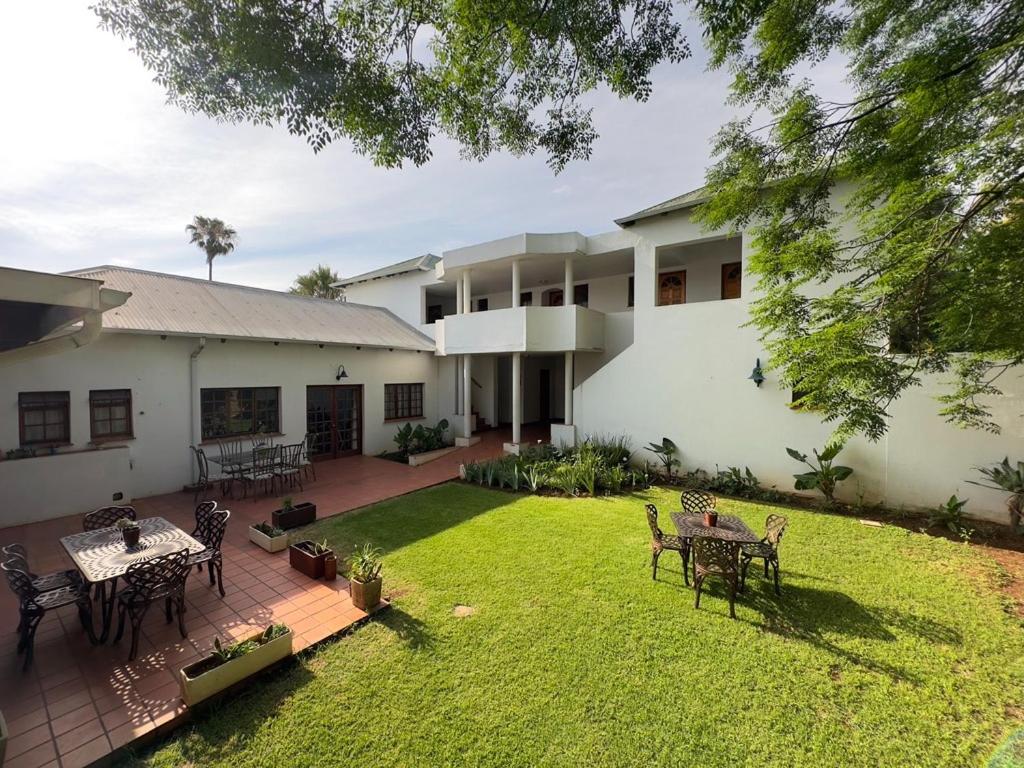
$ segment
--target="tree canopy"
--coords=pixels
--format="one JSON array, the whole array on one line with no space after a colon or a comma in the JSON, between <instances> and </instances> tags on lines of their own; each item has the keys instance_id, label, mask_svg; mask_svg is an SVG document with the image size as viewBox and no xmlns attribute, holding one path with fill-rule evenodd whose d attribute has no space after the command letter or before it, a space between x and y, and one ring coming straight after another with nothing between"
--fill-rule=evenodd
<instances>
[{"instance_id":1,"label":"tree canopy","mask_svg":"<svg viewBox=\"0 0 1024 768\"><path fill-rule=\"evenodd\" d=\"M380 165L422 164L430 158L430 139L439 132L456 139L467 156L480 158L499 148L518 154L543 149L556 170L572 159L588 157L595 137L590 110L581 105L580 96L602 84L619 96L645 100L651 92L650 70L662 60L680 61L688 52L669 0L321 0L194 0L168 3L151 0L98 0L94 7L104 27L131 40L137 53L178 106L220 119L267 124L283 121L292 133L305 137L316 150L342 136Z\"/></svg>"},{"instance_id":2,"label":"tree canopy","mask_svg":"<svg viewBox=\"0 0 1024 768\"><path fill-rule=\"evenodd\" d=\"M234 251L237 232L218 218L207 217L196 215L191 224L186 226L186 231L190 237L190 242L205 252L208 268L208 279L212 282L212 267L214 259L218 256Z\"/></svg>"},{"instance_id":3,"label":"tree canopy","mask_svg":"<svg viewBox=\"0 0 1024 768\"><path fill-rule=\"evenodd\" d=\"M860 432L874 439L885 433L890 404L925 374L942 373L950 383L939 407L953 423L998 431L985 398L998 392L998 377L1024 362L1024 257L1024 4L1016 0L861 0L840 4L818 0L698 0L698 14L707 31L713 66L731 68L733 99L772 118L761 128L750 116L724 126L716 141L716 162L708 173L711 201L697 214L709 226L753 227L751 270L758 276L761 295L753 305L753 322L761 331L783 383L805 393L800 404L837 423L837 437ZM828 100L813 90L813 67L832 54L844 56L855 97L842 103ZM812 80L796 78L794 71L809 65ZM836 197L846 203L845 213L837 213Z\"/></svg>"},{"instance_id":4,"label":"tree canopy","mask_svg":"<svg viewBox=\"0 0 1024 768\"><path fill-rule=\"evenodd\" d=\"M291 293L319 298L337 300L344 294L340 288L336 288L331 285L339 281L338 274L325 265L319 265L307 273L299 275L290 289Z\"/></svg>"}]
</instances>

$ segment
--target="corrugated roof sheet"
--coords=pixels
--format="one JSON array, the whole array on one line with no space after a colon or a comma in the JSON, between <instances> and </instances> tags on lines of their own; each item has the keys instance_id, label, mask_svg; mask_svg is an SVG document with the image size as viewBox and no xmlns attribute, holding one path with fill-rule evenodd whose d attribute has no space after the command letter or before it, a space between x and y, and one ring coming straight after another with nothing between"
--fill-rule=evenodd
<instances>
[{"instance_id":1,"label":"corrugated roof sheet","mask_svg":"<svg viewBox=\"0 0 1024 768\"><path fill-rule=\"evenodd\" d=\"M406 260L352 277L344 278L332 285L342 287L361 282L403 274L414 271L427 271L431 269L440 261L440 257L429 253L421 256Z\"/></svg>"},{"instance_id":2,"label":"corrugated roof sheet","mask_svg":"<svg viewBox=\"0 0 1024 768\"><path fill-rule=\"evenodd\" d=\"M385 308L300 296L276 291L114 266L100 266L67 274L102 280L105 287L132 292L126 304L104 313L104 329L166 334L309 342L433 351L435 347L431 340Z\"/></svg>"},{"instance_id":3,"label":"corrugated roof sheet","mask_svg":"<svg viewBox=\"0 0 1024 768\"><path fill-rule=\"evenodd\" d=\"M616 224L623 226L628 226L639 220L661 214L687 209L706 201L708 197L708 188L705 186L688 192L639 211L630 215L615 220Z\"/></svg>"}]
</instances>

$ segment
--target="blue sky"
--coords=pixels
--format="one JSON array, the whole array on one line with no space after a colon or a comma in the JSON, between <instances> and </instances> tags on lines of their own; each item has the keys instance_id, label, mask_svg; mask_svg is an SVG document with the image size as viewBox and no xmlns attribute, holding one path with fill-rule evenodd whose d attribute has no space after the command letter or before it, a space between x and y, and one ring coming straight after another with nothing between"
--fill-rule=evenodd
<instances>
[{"instance_id":1,"label":"blue sky","mask_svg":"<svg viewBox=\"0 0 1024 768\"><path fill-rule=\"evenodd\" d=\"M522 232L578 230L586 234L614 229L613 219L700 185L709 159L709 140L733 111L726 106L728 73L706 71L698 32L690 27L691 60L657 69L653 97L643 105L598 92L592 98L599 137L589 162L578 162L556 177L540 156L517 158L500 153L483 162L461 160L456 145L437 138L432 162L420 168L380 169L339 142L318 155L283 129L222 124L172 108L126 42L99 29L87 2L7 3L0 13L0 69L6 115L0 126L0 265L59 272L108 262L205 278L204 256L188 242L183 228L197 214L221 217L241 233L238 249L215 263L215 279L284 290L297 274L324 262L344 276L414 256ZM819 67L818 79L839 83L839 67Z\"/></svg>"}]
</instances>

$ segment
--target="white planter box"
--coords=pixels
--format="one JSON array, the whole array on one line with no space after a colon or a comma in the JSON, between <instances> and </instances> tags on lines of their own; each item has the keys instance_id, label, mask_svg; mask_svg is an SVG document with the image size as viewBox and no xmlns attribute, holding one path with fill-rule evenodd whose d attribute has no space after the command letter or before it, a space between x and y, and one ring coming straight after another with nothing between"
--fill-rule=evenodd
<instances>
[{"instance_id":1,"label":"white planter box","mask_svg":"<svg viewBox=\"0 0 1024 768\"><path fill-rule=\"evenodd\" d=\"M194 677L189 677L189 671L204 663L206 659L187 666L180 670L179 679L183 700L190 707L253 675L292 654L293 633L290 629L287 633L267 643L244 655L213 668ZM257 639L263 634L259 632L246 640Z\"/></svg>"},{"instance_id":2,"label":"white planter box","mask_svg":"<svg viewBox=\"0 0 1024 768\"><path fill-rule=\"evenodd\" d=\"M248 529L250 542L254 543L269 553L276 553L282 551L288 547L288 534L284 533L275 537L270 537L251 526Z\"/></svg>"},{"instance_id":3,"label":"white planter box","mask_svg":"<svg viewBox=\"0 0 1024 768\"><path fill-rule=\"evenodd\" d=\"M447 447L423 453L408 456L408 462L410 466L417 466L428 463L452 452L457 450L458 446Z\"/></svg>"}]
</instances>

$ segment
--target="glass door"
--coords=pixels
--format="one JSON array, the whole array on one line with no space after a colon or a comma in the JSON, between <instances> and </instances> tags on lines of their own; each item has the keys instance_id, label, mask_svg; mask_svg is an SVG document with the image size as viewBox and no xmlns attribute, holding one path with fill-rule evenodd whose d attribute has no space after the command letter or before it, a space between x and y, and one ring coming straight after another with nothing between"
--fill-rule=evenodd
<instances>
[{"instance_id":1,"label":"glass door","mask_svg":"<svg viewBox=\"0 0 1024 768\"><path fill-rule=\"evenodd\" d=\"M362 433L362 385L307 386L307 430L312 436L311 454L320 458L330 458L361 453Z\"/></svg>"}]
</instances>

